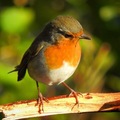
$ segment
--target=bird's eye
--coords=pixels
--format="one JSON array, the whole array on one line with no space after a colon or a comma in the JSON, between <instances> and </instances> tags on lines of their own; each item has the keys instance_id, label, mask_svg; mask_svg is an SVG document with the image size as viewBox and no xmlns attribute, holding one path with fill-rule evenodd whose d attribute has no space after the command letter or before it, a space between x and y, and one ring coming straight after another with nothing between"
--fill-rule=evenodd
<instances>
[{"instance_id":1,"label":"bird's eye","mask_svg":"<svg viewBox=\"0 0 120 120\"><path fill-rule=\"evenodd\" d=\"M65 38L72 38L73 36L69 34L64 34Z\"/></svg>"},{"instance_id":2,"label":"bird's eye","mask_svg":"<svg viewBox=\"0 0 120 120\"><path fill-rule=\"evenodd\" d=\"M73 35L66 33L60 29L59 28L58 33L62 34L65 38L73 38Z\"/></svg>"}]
</instances>

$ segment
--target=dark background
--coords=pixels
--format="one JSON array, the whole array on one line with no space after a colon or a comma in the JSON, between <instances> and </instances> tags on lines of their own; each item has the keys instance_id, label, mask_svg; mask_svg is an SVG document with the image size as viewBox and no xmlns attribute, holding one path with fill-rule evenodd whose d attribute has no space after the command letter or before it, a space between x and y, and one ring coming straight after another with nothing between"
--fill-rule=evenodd
<instances>
[{"instance_id":1,"label":"dark background","mask_svg":"<svg viewBox=\"0 0 120 120\"><path fill-rule=\"evenodd\" d=\"M74 17L79 20L83 27L85 32L92 37L92 41L80 41L82 49L82 58L78 68L74 74L70 79L66 81L71 87L77 91L86 92L116 92L120 91L120 43L120 0L111 0L107 1L103 0L48 0L44 1L38 0L0 0L0 104L10 103L19 100L24 100L33 99L37 98L37 92L35 83L27 74L23 81L17 82L17 73L8 74L8 72L12 70L19 63L21 59L23 54L43 28L46 23L58 15L70 15ZM120 117L120 113L91 113L89 114L85 114L59 115L47 117L28 119L31 120L39 120L37 119L46 120L67 120L67 119L71 120L75 119L76 120L82 119L83 120L118 120ZM40 88L43 95L48 97L57 95L66 94L70 93L61 85L49 87L40 83Z\"/></svg>"}]
</instances>

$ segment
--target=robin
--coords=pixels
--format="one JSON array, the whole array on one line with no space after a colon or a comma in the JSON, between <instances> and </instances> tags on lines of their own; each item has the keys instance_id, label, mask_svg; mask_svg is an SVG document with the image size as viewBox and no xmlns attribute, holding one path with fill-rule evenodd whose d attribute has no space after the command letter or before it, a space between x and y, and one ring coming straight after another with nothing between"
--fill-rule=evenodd
<instances>
[{"instance_id":1,"label":"robin","mask_svg":"<svg viewBox=\"0 0 120 120\"><path fill-rule=\"evenodd\" d=\"M77 96L78 93L68 86L64 81L66 80L73 74L77 67L79 63L81 56L81 50L79 42L80 39L84 39L91 40L89 39L91 38L84 34L83 29L81 25L77 20L70 16L57 16L57 17L48 23L43 30L36 38L28 49L23 56L23 57L19 65L14 68L16 69L10 72L17 71L18 73L18 81L22 80L24 77L27 69L31 78L33 78L36 82L37 87L38 91L38 101L42 106L42 111L43 109L43 100L48 100L43 97L39 89L38 81L39 82L41 82L47 84L47 85L62 84L69 89L71 93L70 95L74 95L76 102L77 105L79 102Z\"/></svg>"}]
</instances>

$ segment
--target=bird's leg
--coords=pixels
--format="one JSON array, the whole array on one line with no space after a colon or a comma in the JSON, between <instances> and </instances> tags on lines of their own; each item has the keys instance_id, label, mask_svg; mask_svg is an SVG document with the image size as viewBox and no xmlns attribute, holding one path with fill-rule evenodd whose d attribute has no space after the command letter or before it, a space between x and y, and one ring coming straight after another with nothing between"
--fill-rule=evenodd
<instances>
[{"instance_id":1,"label":"bird's leg","mask_svg":"<svg viewBox=\"0 0 120 120\"><path fill-rule=\"evenodd\" d=\"M42 110L44 113L44 106L43 101L49 102L47 98L43 97L42 93L40 91L38 82L36 81L37 88L38 92L38 97L36 106L37 105L39 105L39 111L37 112L41 113Z\"/></svg>"},{"instance_id":2,"label":"bird's leg","mask_svg":"<svg viewBox=\"0 0 120 120\"><path fill-rule=\"evenodd\" d=\"M82 97L83 95L82 94L75 91L71 88L64 82L62 82L63 85L69 89L71 93L70 92L69 96L74 96L76 101L76 105L75 103L76 106L78 104L79 107L79 102L78 97L79 93Z\"/></svg>"}]
</instances>

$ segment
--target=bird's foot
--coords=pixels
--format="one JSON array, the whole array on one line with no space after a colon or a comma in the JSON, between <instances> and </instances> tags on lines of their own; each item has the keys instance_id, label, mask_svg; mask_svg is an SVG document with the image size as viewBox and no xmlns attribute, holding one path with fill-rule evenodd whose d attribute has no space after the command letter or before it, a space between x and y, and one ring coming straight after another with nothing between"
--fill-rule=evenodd
<instances>
[{"instance_id":1,"label":"bird's foot","mask_svg":"<svg viewBox=\"0 0 120 120\"><path fill-rule=\"evenodd\" d=\"M81 95L83 97L82 93L74 91L73 89L69 87L66 83L62 82L63 85L70 90L71 93L67 96L70 97L72 97L70 96L75 97L76 103L75 104L72 108L73 110L74 106L76 106L77 104L79 108L79 105L78 95Z\"/></svg>"},{"instance_id":2,"label":"bird's foot","mask_svg":"<svg viewBox=\"0 0 120 120\"><path fill-rule=\"evenodd\" d=\"M39 108L38 112L40 113L44 112L44 106L43 101L47 102L48 104L49 100L47 98L43 97L44 96L40 93L39 92L38 97L36 105L37 106L38 104Z\"/></svg>"},{"instance_id":3,"label":"bird's foot","mask_svg":"<svg viewBox=\"0 0 120 120\"><path fill-rule=\"evenodd\" d=\"M76 102L74 106L77 105L78 105L79 108L79 102L78 97L79 95L83 97L83 94L79 92L77 92L72 89L71 88L71 93L67 96L70 97L75 97Z\"/></svg>"}]
</instances>

